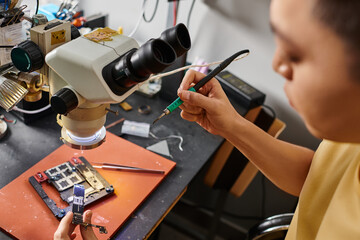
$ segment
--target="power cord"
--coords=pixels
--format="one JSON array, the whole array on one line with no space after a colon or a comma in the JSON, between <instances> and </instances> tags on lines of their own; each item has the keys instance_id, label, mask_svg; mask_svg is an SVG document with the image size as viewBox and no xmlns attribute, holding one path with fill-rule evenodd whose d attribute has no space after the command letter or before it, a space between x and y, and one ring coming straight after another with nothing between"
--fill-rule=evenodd
<instances>
[{"instance_id":1,"label":"power cord","mask_svg":"<svg viewBox=\"0 0 360 240\"><path fill-rule=\"evenodd\" d=\"M208 67L210 66L219 64L223 62L224 61L215 61L217 62L213 62L204 64L188 65L183 67L178 68L174 70L159 74L151 76L148 80L149 81L157 79L163 77L171 75L181 71L186 70L190 68L201 67ZM248 52L241 55L232 61L237 61L243 58L244 58L249 55L249 52Z\"/></svg>"},{"instance_id":2,"label":"power cord","mask_svg":"<svg viewBox=\"0 0 360 240\"><path fill-rule=\"evenodd\" d=\"M136 24L134 28L130 34L129 33L128 37L132 37L138 29L144 14L145 13L146 5L147 0L143 0L143 2L140 15Z\"/></svg>"},{"instance_id":3,"label":"power cord","mask_svg":"<svg viewBox=\"0 0 360 240\"><path fill-rule=\"evenodd\" d=\"M187 25L186 25L189 29L190 21L190 20L192 12L195 2L195 0L193 0L188 13L187 21Z\"/></svg>"},{"instance_id":4,"label":"power cord","mask_svg":"<svg viewBox=\"0 0 360 240\"><path fill-rule=\"evenodd\" d=\"M261 173L260 172L261 176L261 187L262 195L261 212L261 216L262 220L265 219L266 213L266 189L265 185L266 181L265 176Z\"/></svg>"},{"instance_id":5,"label":"power cord","mask_svg":"<svg viewBox=\"0 0 360 240\"><path fill-rule=\"evenodd\" d=\"M177 0L174 0L173 3L173 26L175 26L177 22L177 3L178 5Z\"/></svg>"},{"instance_id":6,"label":"power cord","mask_svg":"<svg viewBox=\"0 0 360 240\"><path fill-rule=\"evenodd\" d=\"M38 14L39 6L39 0L37 0L36 6L35 15Z\"/></svg>"},{"instance_id":7,"label":"power cord","mask_svg":"<svg viewBox=\"0 0 360 240\"><path fill-rule=\"evenodd\" d=\"M12 109L14 110L22 113L29 114L36 114L44 111L52 107L51 106L50 104L42 108L35 110L29 110L21 109L16 106Z\"/></svg>"},{"instance_id":8,"label":"power cord","mask_svg":"<svg viewBox=\"0 0 360 240\"><path fill-rule=\"evenodd\" d=\"M154 18L156 14L158 7L159 0L156 0L156 2L153 12L152 17L151 15L150 19L146 19L145 15L145 11L142 16L144 21L148 23L150 23Z\"/></svg>"},{"instance_id":9,"label":"power cord","mask_svg":"<svg viewBox=\"0 0 360 240\"><path fill-rule=\"evenodd\" d=\"M212 212L215 212L215 210L213 207L203 206L199 204L197 204L191 201L184 198L181 198L180 202L188 206L189 207L202 210L201 209ZM261 216L255 216L239 215L229 212L225 211L224 210L222 214L223 214L230 217L239 219L248 220L262 220L265 219Z\"/></svg>"}]
</instances>

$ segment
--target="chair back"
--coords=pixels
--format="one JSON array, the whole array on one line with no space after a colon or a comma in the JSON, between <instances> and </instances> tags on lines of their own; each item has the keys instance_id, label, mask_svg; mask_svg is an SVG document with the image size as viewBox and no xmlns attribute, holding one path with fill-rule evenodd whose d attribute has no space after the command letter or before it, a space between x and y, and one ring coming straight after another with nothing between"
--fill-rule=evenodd
<instances>
[{"instance_id":1,"label":"chair back","mask_svg":"<svg viewBox=\"0 0 360 240\"><path fill-rule=\"evenodd\" d=\"M225 189L237 197L239 198L257 174L258 170L248 159L229 142L226 139L214 155L213 159L204 179L204 183L209 186L216 189ZM263 107L258 107L250 110L245 116L247 120L252 122L272 136L277 138L285 128L285 123L269 114L265 111Z\"/></svg>"}]
</instances>

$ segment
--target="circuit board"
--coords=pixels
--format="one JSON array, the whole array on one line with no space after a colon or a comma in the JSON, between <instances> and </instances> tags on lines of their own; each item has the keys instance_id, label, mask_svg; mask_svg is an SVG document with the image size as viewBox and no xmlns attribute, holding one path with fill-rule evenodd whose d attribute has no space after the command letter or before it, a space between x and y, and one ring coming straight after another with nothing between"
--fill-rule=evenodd
<instances>
[{"instance_id":1,"label":"circuit board","mask_svg":"<svg viewBox=\"0 0 360 240\"><path fill-rule=\"evenodd\" d=\"M79 184L83 185L85 190L84 207L96 201L113 193L114 189L92 166L84 157L73 157L68 161L61 164L37 173L29 178L30 183L54 215L59 219L66 215L67 212L72 210L72 205L74 196L73 193L74 185ZM50 198L43 188L41 184L49 184L57 190L61 199L69 204L69 206L64 208L59 208L53 199Z\"/></svg>"}]
</instances>

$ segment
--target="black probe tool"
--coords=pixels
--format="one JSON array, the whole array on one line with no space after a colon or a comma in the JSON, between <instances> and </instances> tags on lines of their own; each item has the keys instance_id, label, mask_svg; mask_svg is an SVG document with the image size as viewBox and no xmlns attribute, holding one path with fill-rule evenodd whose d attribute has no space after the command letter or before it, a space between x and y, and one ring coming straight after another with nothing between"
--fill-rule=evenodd
<instances>
[{"instance_id":1,"label":"black probe tool","mask_svg":"<svg viewBox=\"0 0 360 240\"><path fill-rule=\"evenodd\" d=\"M210 80L213 78L228 66L231 62L235 60L238 56L246 54L246 56L248 55L250 51L246 49L238 52L226 59L222 62L214 69L194 86L187 90L195 92L197 91ZM183 103L179 96L178 98L169 105L164 109L162 114L156 119L154 120L153 124L162 118L162 117L171 113Z\"/></svg>"}]
</instances>

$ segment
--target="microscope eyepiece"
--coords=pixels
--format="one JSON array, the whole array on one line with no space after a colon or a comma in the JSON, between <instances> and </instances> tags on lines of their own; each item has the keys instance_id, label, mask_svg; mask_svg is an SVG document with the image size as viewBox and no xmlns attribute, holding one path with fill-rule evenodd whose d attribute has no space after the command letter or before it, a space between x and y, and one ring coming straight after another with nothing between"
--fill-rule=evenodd
<instances>
[{"instance_id":1,"label":"microscope eyepiece","mask_svg":"<svg viewBox=\"0 0 360 240\"><path fill-rule=\"evenodd\" d=\"M136 51L132 55L130 59L130 63L133 70L133 74L139 77L147 77L153 73L159 73L164 69L172 64L176 60L176 55L174 51L171 46L164 41L157 39L151 39L143 45Z\"/></svg>"},{"instance_id":2,"label":"microscope eyepiece","mask_svg":"<svg viewBox=\"0 0 360 240\"><path fill-rule=\"evenodd\" d=\"M136 84L145 81L152 73L158 73L162 71L167 67L171 65L176 59L176 54L173 49L169 44L164 41L160 39L151 39L144 44L138 49L131 50L124 55L119 59L107 66L105 72L103 71L103 75L110 76L106 72L111 72L111 79L119 86L126 89L131 87Z\"/></svg>"},{"instance_id":3,"label":"microscope eyepiece","mask_svg":"<svg viewBox=\"0 0 360 240\"><path fill-rule=\"evenodd\" d=\"M184 24L180 23L180 24L166 30L161 34L160 39L164 40L165 41L172 46L176 53L177 57L181 56L191 48L191 41L190 36L188 30Z\"/></svg>"},{"instance_id":4,"label":"microscope eyepiece","mask_svg":"<svg viewBox=\"0 0 360 240\"><path fill-rule=\"evenodd\" d=\"M175 62L176 58L182 55L189 50L191 46L191 42L188 30L184 24L179 24L163 32L159 38L155 39L151 39L137 49L132 49L104 67L102 73L104 79L114 94L121 96L122 95L135 85L148 79L151 74L156 74L161 72Z\"/></svg>"}]
</instances>

